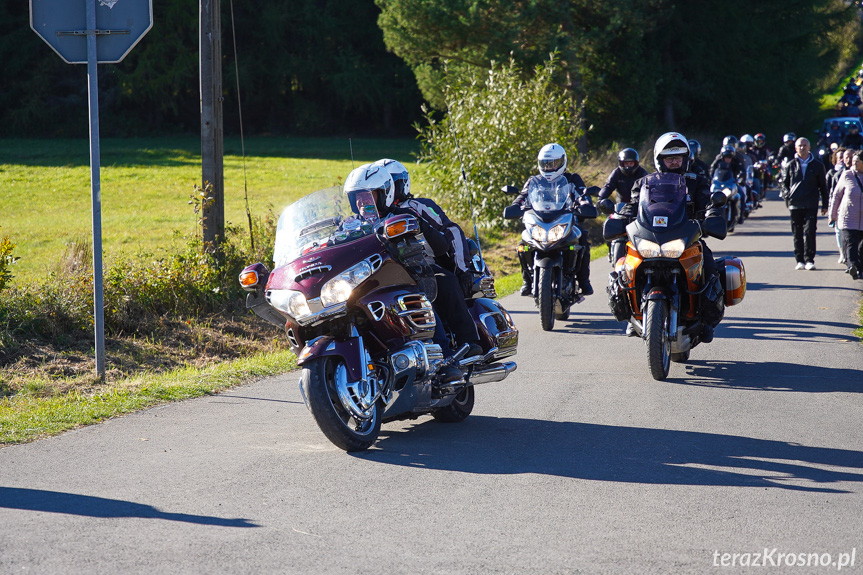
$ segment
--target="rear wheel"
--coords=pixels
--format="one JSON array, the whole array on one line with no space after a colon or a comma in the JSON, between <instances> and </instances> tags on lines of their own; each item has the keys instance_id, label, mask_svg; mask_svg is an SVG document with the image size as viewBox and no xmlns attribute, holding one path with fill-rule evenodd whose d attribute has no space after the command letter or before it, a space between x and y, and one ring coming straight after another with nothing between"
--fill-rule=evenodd
<instances>
[{"instance_id":1,"label":"rear wheel","mask_svg":"<svg viewBox=\"0 0 863 575\"><path fill-rule=\"evenodd\" d=\"M367 450L376 440L380 431L382 406L379 401L372 402L374 391L370 385L348 381L347 367L341 357L325 356L310 361L304 366L301 383L303 392L316 423L329 440L338 447L349 452Z\"/></svg>"},{"instance_id":2,"label":"rear wheel","mask_svg":"<svg viewBox=\"0 0 863 575\"><path fill-rule=\"evenodd\" d=\"M554 306L554 298L552 290L552 277L554 270L550 268L539 268L538 273L538 292L537 297L539 305L541 326L544 331L550 331L553 329L555 320L553 312Z\"/></svg>"},{"instance_id":3,"label":"rear wheel","mask_svg":"<svg viewBox=\"0 0 863 575\"><path fill-rule=\"evenodd\" d=\"M660 381L665 379L668 375L670 367L670 343L668 333L668 306L665 300L652 300L647 303L644 326L646 333L645 337L648 353L648 366L654 379Z\"/></svg>"},{"instance_id":4,"label":"rear wheel","mask_svg":"<svg viewBox=\"0 0 863 575\"><path fill-rule=\"evenodd\" d=\"M432 416L438 421L448 423L454 423L461 422L469 416L474 406L475 394L473 386L467 386L461 392L457 394L452 403L446 406L432 412Z\"/></svg>"}]
</instances>

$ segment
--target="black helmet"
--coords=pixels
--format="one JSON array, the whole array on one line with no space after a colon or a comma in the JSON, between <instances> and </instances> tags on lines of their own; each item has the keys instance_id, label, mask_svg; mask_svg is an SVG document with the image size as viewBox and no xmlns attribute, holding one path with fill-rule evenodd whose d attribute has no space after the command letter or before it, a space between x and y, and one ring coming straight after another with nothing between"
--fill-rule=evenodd
<instances>
[{"instance_id":1,"label":"black helmet","mask_svg":"<svg viewBox=\"0 0 863 575\"><path fill-rule=\"evenodd\" d=\"M734 157L736 152L734 146L730 145L725 145L721 148L720 153L720 157Z\"/></svg>"},{"instance_id":2,"label":"black helmet","mask_svg":"<svg viewBox=\"0 0 863 575\"><path fill-rule=\"evenodd\" d=\"M629 175L633 174L639 165L639 154L634 148L627 148L620 151L618 155L618 163L620 168L625 174ZM633 161L636 163L632 166L625 166L623 162Z\"/></svg>"},{"instance_id":3,"label":"black helmet","mask_svg":"<svg viewBox=\"0 0 863 575\"><path fill-rule=\"evenodd\" d=\"M788 132L790 133L786 133L783 137L783 143L794 142L796 139L796 135L792 132Z\"/></svg>"},{"instance_id":4,"label":"black helmet","mask_svg":"<svg viewBox=\"0 0 863 575\"><path fill-rule=\"evenodd\" d=\"M732 135L731 135L724 137L723 142L722 141L723 146L730 145L736 147L738 142L738 138Z\"/></svg>"},{"instance_id":5,"label":"black helmet","mask_svg":"<svg viewBox=\"0 0 863 575\"><path fill-rule=\"evenodd\" d=\"M692 159L700 158L701 152L701 144L697 140L691 139L688 142L689 147L690 149Z\"/></svg>"},{"instance_id":6,"label":"black helmet","mask_svg":"<svg viewBox=\"0 0 863 575\"><path fill-rule=\"evenodd\" d=\"M756 147L761 148L766 144L766 137L763 133L759 133L755 135L755 141Z\"/></svg>"}]
</instances>

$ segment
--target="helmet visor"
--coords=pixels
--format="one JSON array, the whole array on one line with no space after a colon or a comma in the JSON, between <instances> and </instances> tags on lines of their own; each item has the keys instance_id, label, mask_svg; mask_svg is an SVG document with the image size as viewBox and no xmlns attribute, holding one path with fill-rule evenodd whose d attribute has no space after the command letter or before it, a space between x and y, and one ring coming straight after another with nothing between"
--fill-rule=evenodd
<instances>
[{"instance_id":1,"label":"helmet visor","mask_svg":"<svg viewBox=\"0 0 863 575\"><path fill-rule=\"evenodd\" d=\"M553 172L558 170L564 166L565 160L565 156L561 156L561 157L549 159L539 159L539 170L542 172Z\"/></svg>"},{"instance_id":2,"label":"helmet visor","mask_svg":"<svg viewBox=\"0 0 863 575\"><path fill-rule=\"evenodd\" d=\"M364 190L348 191L348 196L352 210L362 218L367 221L373 223L380 218L376 203L376 195L377 191Z\"/></svg>"}]
</instances>

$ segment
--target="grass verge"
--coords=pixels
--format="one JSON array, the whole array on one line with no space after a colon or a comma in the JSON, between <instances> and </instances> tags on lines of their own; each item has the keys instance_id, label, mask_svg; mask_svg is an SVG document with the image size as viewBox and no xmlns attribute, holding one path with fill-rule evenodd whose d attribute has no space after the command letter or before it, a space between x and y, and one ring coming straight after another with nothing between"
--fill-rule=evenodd
<instances>
[{"instance_id":1,"label":"grass verge","mask_svg":"<svg viewBox=\"0 0 863 575\"><path fill-rule=\"evenodd\" d=\"M11 444L29 441L167 402L213 394L233 386L246 383L253 379L296 370L296 358L290 350L273 353L264 353L203 368L185 368L173 372L151 376L144 374L117 381L88 393L74 391L51 397L38 397L24 393L0 401L0 444Z\"/></svg>"}]
</instances>

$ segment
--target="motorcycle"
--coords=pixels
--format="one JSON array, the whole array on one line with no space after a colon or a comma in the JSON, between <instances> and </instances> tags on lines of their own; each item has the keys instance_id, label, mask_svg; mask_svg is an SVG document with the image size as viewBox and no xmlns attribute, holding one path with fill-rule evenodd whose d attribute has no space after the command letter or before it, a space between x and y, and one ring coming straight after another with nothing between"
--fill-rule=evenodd
<instances>
[{"instance_id":1,"label":"motorcycle","mask_svg":"<svg viewBox=\"0 0 863 575\"><path fill-rule=\"evenodd\" d=\"M625 220L608 218L604 224L603 235L607 241L624 235L628 237L626 258L610 273L608 286L609 306L617 321L629 321L635 334L646 342L649 369L654 380L664 380L668 375L671 362L686 362L692 349L701 342L705 325L715 324L723 315L725 307L739 304L745 295L746 279L742 261L734 257L716 258L719 278L705 278L703 271L703 249L700 239L703 235L723 239L727 233L723 217L709 217L700 222L687 216L687 192L684 178L678 174L661 173L640 193L637 218L627 225ZM727 200L725 193L713 193L710 202L720 208ZM604 212L608 204L600 204Z\"/></svg>"},{"instance_id":2,"label":"motorcycle","mask_svg":"<svg viewBox=\"0 0 863 575\"><path fill-rule=\"evenodd\" d=\"M727 231L729 233L733 232L739 219L742 222L740 192L733 173L730 166L719 165L714 171L711 183L711 193L722 193L727 198L724 207Z\"/></svg>"},{"instance_id":3,"label":"motorcycle","mask_svg":"<svg viewBox=\"0 0 863 575\"><path fill-rule=\"evenodd\" d=\"M480 337L483 354L465 358L469 345L455 351L449 331L446 346L431 340L439 321L432 304L437 294L430 252L415 216L404 214L379 219L371 192L357 193L357 216L339 186L309 194L287 208L278 220L272 272L259 262L246 267L240 275L240 283L248 293L246 306L262 318L284 329L302 372L299 384L302 397L319 428L333 444L346 451L363 451L375 443L383 422L429 414L441 422L462 422L473 410L476 384L501 381L516 369L515 362L500 360L517 354L518 332L509 314L496 300L493 277L472 243L472 296L466 302ZM454 365L463 375L458 381L442 377L441 369Z\"/></svg>"},{"instance_id":4,"label":"motorcycle","mask_svg":"<svg viewBox=\"0 0 863 575\"><path fill-rule=\"evenodd\" d=\"M579 218L597 218L596 208L589 201L589 196L597 194L600 188L594 186L587 189L582 196L563 176L551 182L538 178L531 179L527 196L531 209L523 211L521 206L509 205L502 216L506 219L522 218L525 228L522 237L525 248L534 252L533 291L535 302L539 308L541 326L544 331L553 330L555 319L563 321L568 319L571 306L584 300L576 276L580 258L591 257L578 242L583 233L578 224ZM518 190L512 186L503 186L503 191L509 194L517 194ZM588 203L579 203L578 198L588 198Z\"/></svg>"}]
</instances>

